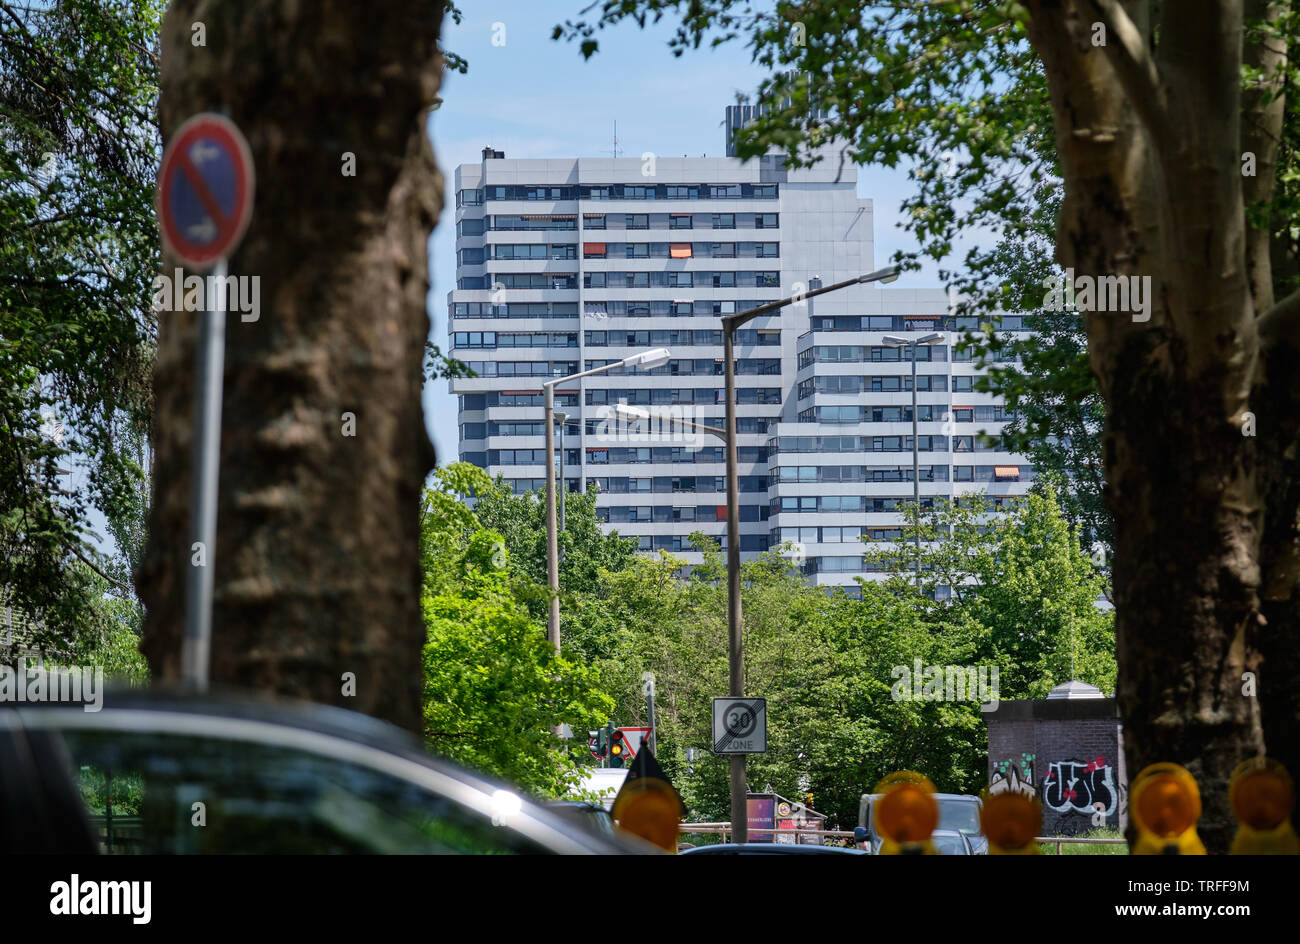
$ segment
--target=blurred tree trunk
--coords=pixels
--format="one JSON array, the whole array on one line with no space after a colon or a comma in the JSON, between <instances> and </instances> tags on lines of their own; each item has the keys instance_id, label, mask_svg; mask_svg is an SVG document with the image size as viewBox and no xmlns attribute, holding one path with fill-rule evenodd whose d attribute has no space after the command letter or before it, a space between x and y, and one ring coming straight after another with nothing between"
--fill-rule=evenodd
<instances>
[{"instance_id":1,"label":"blurred tree trunk","mask_svg":"<svg viewBox=\"0 0 1300 944\"><path fill-rule=\"evenodd\" d=\"M201 111L222 110L244 130L256 165L257 191L251 227L229 264L230 275L260 277L261 315L255 322L228 314L217 545L207 564L215 568L212 681L351 707L416 730L420 719L422 623L419 604L418 497L434 456L423 423L420 395L427 319L427 241L441 208L441 181L426 134L426 117L440 84L442 64L437 48L443 5L439 2L317 0L306 4L259 0L225 4L175 0L163 25L160 112L165 141L184 119ZM142 646L156 679L179 678L186 570L191 566L189 519L196 315L164 311L160 328L153 438L157 454L149 549L137 579L148 613ZM355 673L355 697L343 694L345 673ZM344 413L355 415L355 436L345 435ZM346 153L355 155L355 176L346 175ZM195 46L200 22L207 45Z\"/></svg>"}]
</instances>

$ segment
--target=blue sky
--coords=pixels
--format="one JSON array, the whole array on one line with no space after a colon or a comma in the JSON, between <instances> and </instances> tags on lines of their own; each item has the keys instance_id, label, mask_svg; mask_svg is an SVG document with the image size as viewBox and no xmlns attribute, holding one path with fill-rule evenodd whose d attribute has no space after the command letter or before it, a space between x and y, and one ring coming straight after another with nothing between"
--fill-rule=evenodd
<instances>
[{"instance_id":1,"label":"blue sky","mask_svg":"<svg viewBox=\"0 0 1300 944\"><path fill-rule=\"evenodd\" d=\"M445 208L430 245L433 338L446 349L446 293L454 283L454 171L457 164L478 162L484 145L503 151L508 158L611 157L615 120L622 156L635 157L647 151L664 156L724 155L723 111L740 90L751 94L766 73L751 64L744 42L735 41L713 50L702 47L675 58L667 48L676 19L640 30L633 22L599 33L600 53L584 62L576 44L550 39L555 24L576 18L589 0L528 0L483 4L470 0L462 23L444 22L444 47L468 59L469 74L447 73L441 93L444 103L430 121L434 152L446 181ZM915 249L915 241L898 227L900 201L912 191L904 171L859 167L859 195L875 200L876 265L882 265L898 248ZM457 444L456 406L444 380L427 383L424 394L426 422L441 465L455 460ZM896 284L900 287L923 288L942 287L934 264ZM504 45L493 45L493 35L503 35L495 23L504 25Z\"/></svg>"}]
</instances>

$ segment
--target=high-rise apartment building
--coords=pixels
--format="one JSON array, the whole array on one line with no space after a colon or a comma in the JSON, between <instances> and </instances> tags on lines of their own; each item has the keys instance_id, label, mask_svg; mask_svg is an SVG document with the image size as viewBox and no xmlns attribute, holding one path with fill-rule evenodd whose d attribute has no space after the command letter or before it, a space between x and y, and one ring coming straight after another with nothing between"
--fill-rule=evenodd
<instances>
[{"instance_id":1,"label":"high-rise apartment building","mask_svg":"<svg viewBox=\"0 0 1300 944\"><path fill-rule=\"evenodd\" d=\"M872 201L856 197L856 168L831 159L811 169L788 170L777 153L745 163L731 157L517 160L485 147L481 161L456 168L457 283L448 296L452 353L478 375L450 382L459 403L460 456L524 491L545 487L542 383L660 347L671 350L671 361L648 372L624 367L556 387L556 409L566 415L560 440L566 487L574 492L596 483L600 517L649 552L667 550L693 563L687 536L698 530L726 541L725 463L721 442L660 423L626 423L615 409L620 405L722 427L724 410L720 316L874 270ZM912 498L911 367L906 348L886 346L884 338L946 332L943 344L918 348L919 479L922 503L979 490L998 497L1023 493L1033 473L1024 459L980 440L978 431L997 434L1005 417L996 398L972 390L976 369L953 350L955 323L943 290L907 289L905 277L892 288L862 284L793 305L749 323L739 332L736 352L741 553L747 557L787 541L813 583L851 587L863 571L861 538L892 541L900 532L899 506Z\"/></svg>"}]
</instances>

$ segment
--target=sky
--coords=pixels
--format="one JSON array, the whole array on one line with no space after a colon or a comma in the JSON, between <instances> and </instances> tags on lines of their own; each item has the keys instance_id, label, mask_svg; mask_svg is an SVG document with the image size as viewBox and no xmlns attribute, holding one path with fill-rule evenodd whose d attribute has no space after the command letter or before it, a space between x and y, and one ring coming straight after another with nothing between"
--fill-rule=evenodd
<instances>
[{"instance_id":1,"label":"sky","mask_svg":"<svg viewBox=\"0 0 1300 944\"><path fill-rule=\"evenodd\" d=\"M577 19L590 0L518 0L494 3L469 0L461 25L445 19L443 48L468 60L468 74L446 73L440 94L444 104L430 116L429 129L435 156L445 181L444 209L429 246L431 339L447 351L447 291L454 286L455 167L464 163L479 163L484 145L504 152L508 158L612 157L615 121L621 157L636 157L647 151L664 156L721 156L725 153L724 110L741 91L751 96L766 73L752 64L743 40L673 56L667 47L677 21L670 18L641 30L632 21L598 34L600 52L584 61L576 44L550 39L556 24ZM900 202L913 191L904 170L860 166L858 170L858 196L874 200L876 266L884 265L897 250L914 250L917 242L900 228ZM444 379L425 384L423 399L426 424L441 466L457 460L457 405ZM942 288L936 263L928 262L895 284L897 288ZM112 554L115 545L98 510L90 509L91 531L101 550ZM78 467L64 487L85 487L85 472ZM954 256L963 257L971 242L958 239Z\"/></svg>"},{"instance_id":2,"label":"sky","mask_svg":"<svg viewBox=\"0 0 1300 944\"><path fill-rule=\"evenodd\" d=\"M443 22L444 48L468 60L468 74L447 73L440 94L445 103L431 116L430 129L435 156L445 179L444 211L430 243L432 339L446 352L447 293L455 281L454 228L454 171L460 163L478 163L485 145L504 152L507 158L612 157L615 121L622 157L637 157L648 151L661 156L724 156L723 112L740 91L751 96L766 73L752 64L743 40L673 56L667 45L678 19L641 29L631 21L597 34L601 51L585 62L575 43L550 39L554 26L567 20L591 19L578 15L590 0L521 0L517 2L466 3L463 23ZM895 251L916 249L915 240L898 227L900 202L913 191L904 171L865 166L859 169L858 196L874 199L876 265L884 265ZM457 447L456 403L444 379L426 383L424 400L426 423L441 466L455 460ZM942 288L933 262L895 284L900 288ZM964 256L969 243L959 243L955 255Z\"/></svg>"}]
</instances>

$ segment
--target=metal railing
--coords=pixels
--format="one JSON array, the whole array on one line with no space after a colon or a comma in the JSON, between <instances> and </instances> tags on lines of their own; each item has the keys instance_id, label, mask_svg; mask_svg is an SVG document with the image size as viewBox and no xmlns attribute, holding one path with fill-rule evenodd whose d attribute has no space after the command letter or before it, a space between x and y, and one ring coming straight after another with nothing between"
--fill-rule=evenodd
<instances>
[{"instance_id":1,"label":"metal railing","mask_svg":"<svg viewBox=\"0 0 1300 944\"><path fill-rule=\"evenodd\" d=\"M1128 841L1123 838L1062 837L1061 837L1036 837L1036 841L1040 843L1055 843L1056 847L1055 855L1062 855L1062 844L1068 843L1085 845L1089 844L1128 845Z\"/></svg>"},{"instance_id":2,"label":"metal railing","mask_svg":"<svg viewBox=\"0 0 1300 944\"><path fill-rule=\"evenodd\" d=\"M795 836L811 836L853 839L852 830L824 830L804 828L756 827L750 829L751 834L767 835L784 834ZM683 823L678 827L682 834L721 834L723 842L727 842L731 829L730 821L716 823Z\"/></svg>"},{"instance_id":3,"label":"metal railing","mask_svg":"<svg viewBox=\"0 0 1300 944\"><path fill-rule=\"evenodd\" d=\"M1039 836L1034 841L1043 844L1055 844L1055 854L1061 855L1063 844L1073 844L1086 845L1090 844L1127 846L1127 839L1121 838L1066 837L1060 836ZM850 830L825 830L796 828L753 828L751 832L763 835L786 834L797 836L814 836L853 839L854 833ZM678 830L683 834L721 835L723 843L728 842L731 829L731 822L715 822L711 823L681 823Z\"/></svg>"}]
</instances>

